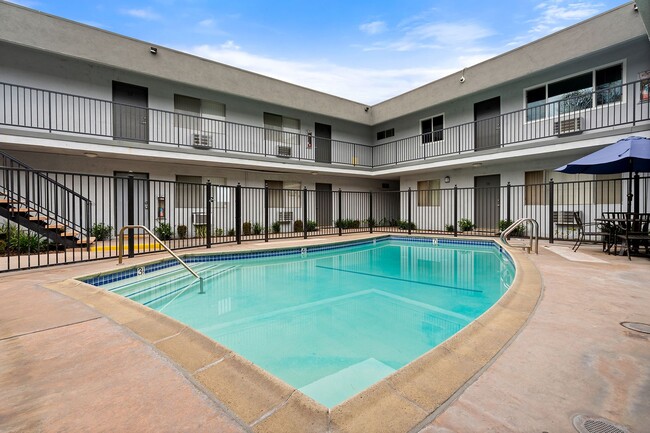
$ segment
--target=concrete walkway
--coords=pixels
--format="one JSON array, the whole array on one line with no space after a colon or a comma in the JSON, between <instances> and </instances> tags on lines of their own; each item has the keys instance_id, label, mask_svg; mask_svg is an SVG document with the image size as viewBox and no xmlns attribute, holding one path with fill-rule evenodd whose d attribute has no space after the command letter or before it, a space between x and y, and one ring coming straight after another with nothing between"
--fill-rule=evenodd
<instances>
[{"instance_id":1,"label":"concrete walkway","mask_svg":"<svg viewBox=\"0 0 650 433\"><path fill-rule=\"evenodd\" d=\"M650 421L650 335L629 331L618 323L624 321L650 323L650 259L609 256L600 252L598 247L583 246L576 255L564 245L540 245L540 256L530 256L543 277L543 295L535 312L511 344L471 383L467 384L432 418L413 431L430 432L573 432L572 418L576 413L605 417L638 433L646 431ZM244 425L186 373L140 337L82 303L42 287L47 284L101 270L116 269L114 260L2 274L0 285L0 432L60 432L64 431L159 432L199 431L222 432L249 431ZM153 260L152 256L130 259L129 264ZM236 250L234 245L222 249Z\"/></svg>"}]
</instances>

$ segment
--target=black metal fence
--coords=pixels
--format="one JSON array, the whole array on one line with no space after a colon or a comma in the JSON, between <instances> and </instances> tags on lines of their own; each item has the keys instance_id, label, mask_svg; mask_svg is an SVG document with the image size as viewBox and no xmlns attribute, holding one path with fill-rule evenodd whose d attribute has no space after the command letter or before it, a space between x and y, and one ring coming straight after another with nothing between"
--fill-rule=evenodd
<instances>
[{"instance_id":1,"label":"black metal fence","mask_svg":"<svg viewBox=\"0 0 650 433\"><path fill-rule=\"evenodd\" d=\"M592 222L606 212L623 212L627 210L628 190L633 194L631 212L649 213L650 178L635 176L632 181L625 178L503 186L484 188L451 188L420 190L360 192L262 188L142 179L131 176L123 177L37 171L21 167L0 166L0 272L118 256L118 231L126 225L142 225L153 230L158 237L174 249L205 247L226 243L267 242L271 240L367 232L376 233L430 234L454 236L496 236L512 222L524 217L536 219L541 227L540 237L551 240L574 240L578 234L572 212L579 212L585 222ZM157 242L144 232L134 229L127 232L126 255L143 254L161 250Z\"/></svg>"},{"instance_id":2,"label":"black metal fence","mask_svg":"<svg viewBox=\"0 0 650 433\"><path fill-rule=\"evenodd\" d=\"M66 134L103 137L199 149L247 157L274 157L298 163L312 162L371 168L376 168L499 147L530 141L584 133L590 131L650 121L650 99L642 90L643 81L636 81L607 89L566 97L561 100L503 114L494 117L466 123L373 146L368 143L356 143L306 134L231 122L216 118L201 117L180 113L117 103L110 101L0 82L0 124L10 127L35 129Z\"/></svg>"}]
</instances>

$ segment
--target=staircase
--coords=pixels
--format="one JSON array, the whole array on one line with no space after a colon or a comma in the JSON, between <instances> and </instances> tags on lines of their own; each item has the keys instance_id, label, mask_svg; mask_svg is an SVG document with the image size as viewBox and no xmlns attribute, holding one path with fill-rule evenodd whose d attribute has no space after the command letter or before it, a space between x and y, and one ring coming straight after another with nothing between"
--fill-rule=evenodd
<instances>
[{"instance_id":1,"label":"staircase","mask_svg":"<svg viewBox=\"0 0 650 433\"><path fill-rule=\"evenodd\" d=\"M0 223L3 218L43 237L48 239L59 248L87 247L95 241L94 237L89 236L89 229L90 201L73 190L42 173L35 170L0 150Z\"/></svg>"}]
</instances>

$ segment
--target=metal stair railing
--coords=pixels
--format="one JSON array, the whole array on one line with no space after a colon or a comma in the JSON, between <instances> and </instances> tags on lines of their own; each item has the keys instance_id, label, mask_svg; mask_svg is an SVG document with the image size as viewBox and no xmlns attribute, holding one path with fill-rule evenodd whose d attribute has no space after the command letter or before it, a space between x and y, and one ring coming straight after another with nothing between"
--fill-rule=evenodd
<instances>
[{"instance_id":1,"label":"metal stair railing","mask_svg":"<svg viewBox=\"0 0 650 433\"><path fill-rule=\"evenodd\" d=\"M539 223L534 218L520 218L503 231L500 235L500 240L506 245L514 247L522 248L530 254L531 250L534 248L535 254L538 254ZM511 244L508 240L508 236L522 224L526 224L526 230L529 234L529 238L527 243L523 243Z\"/></svg>"},{"instance_id":2,"label":"metal stair railing","mask_svg":"<svg viewBox=\"0 0 650 433\"><path fill-rule=\"evenodd\" d=\"M196 278L199 280L200 294L204 294L203 285L203 279L193 270L176 254L164 243L148 228L142 225L126 225L120 229L118 237L118 264L122 264L124 252L124 231L127 229L141 229L145 231L167 251L171 254L173 258L177 261Z\"/></svg>"},{"instance_id":3,"label":"metal stair railing","mask_svg":"<svg viewBox=\"0 0 650 433\"><path fill-rule=\"evenodd\" d=\"M4 194L7 198L29 208L53 221L79 233L79 237L89 242L90 232L90 219L92 202L87 198L66 186L0 150L0 170L5 171L0 182L0 193ZM74 215L78 216L79 222L74 220ZM37 195L37 199L31 198Z\"/></svg>"}]
</instances>

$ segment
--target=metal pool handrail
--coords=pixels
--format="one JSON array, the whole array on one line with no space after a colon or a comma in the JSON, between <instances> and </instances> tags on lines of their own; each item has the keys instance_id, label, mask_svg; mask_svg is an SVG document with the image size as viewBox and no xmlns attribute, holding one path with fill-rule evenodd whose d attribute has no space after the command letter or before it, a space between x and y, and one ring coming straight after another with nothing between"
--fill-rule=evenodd
<instances>
[{"instance_id":1,"label":"metal pool handrail","mask_svg":"<svg viewBox=\"0 0 650 433\"><path fill-rule=\"evenodd\" d=\"M520 247L524 248L530 253L534 246L535 254L538 254L538 245L539 227L539 223L535 219L531 218L520 218L506 229L500 234L500 240L505 244L509 246ZM510 244L507 239L507 236L516 229L519 225L524 223L528 226L531 225L530 230L529 243L525 244Z\"/></svg>"},{"instance_id":2,"label":"metal pool handrail","mask_svg":"<svg viewBox=\"0 0 650 433\"><path fill-rule=\"evenodd\" d=\"M193 276L199 280L200 288L200 293L204 293L203 288L203 279L193 270L177 255L158 238L150 229L145 226L141 225L126 225L121 228L119 232L118 239L119 244L118 249L118 264L122 264L123 259L124 247L124 239L123 234L126 229L142 229L155 239L164 249L172 255L175 260L176 260L190 272Z\"/></svg>"}]
</instances>

